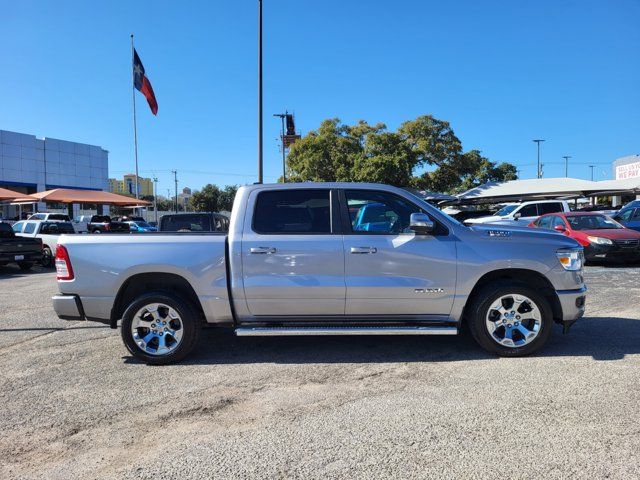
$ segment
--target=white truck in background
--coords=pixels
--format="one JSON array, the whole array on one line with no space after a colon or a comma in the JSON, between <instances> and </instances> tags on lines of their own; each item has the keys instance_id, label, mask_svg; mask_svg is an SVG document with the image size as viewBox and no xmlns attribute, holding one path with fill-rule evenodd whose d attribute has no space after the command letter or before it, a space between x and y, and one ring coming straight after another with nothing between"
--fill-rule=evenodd
<instances>
[{"instance_id":1,"label":"white truck in background","mask_svg":"<svg viewBox=\"0 0 640 480\"><path fill-rule=\"evenodd\" d=\"M563 200L537 200L518 203L509 203L504 206L493 215L484 217L472 218L464 221L464 225L493 224L519 226L525 227L539 216L550 213L570 212L571 210L567 201Z\"/></svg>"},{"instance_id":2,"label":"white truck in background","mask_svg":"<svg viewBox=\"0 0 640 480\"><path fill-rule=\"evenodd\" d=\"M42 251L42 258L41 262L44 267L53 267L53 261L55 257L59 238L63 234L74 234L75 230L71 222L56 220L45 221L41 220L26 220L17 222L13 224L12 229L17 237L34 238L39 238L42 242L43 246Z\"/></svg>"}]
</instances>

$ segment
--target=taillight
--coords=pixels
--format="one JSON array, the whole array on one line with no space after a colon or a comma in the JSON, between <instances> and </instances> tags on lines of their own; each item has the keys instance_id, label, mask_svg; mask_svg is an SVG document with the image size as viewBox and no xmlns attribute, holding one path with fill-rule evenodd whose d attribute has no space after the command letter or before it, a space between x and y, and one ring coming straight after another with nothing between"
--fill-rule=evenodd
<instances>
[{"instance_id":1,"label":"taillight","mask_svg":"<svg viewBox=\"0 0 640 480\"><path fill-rule=\"evenodd\" d=\"M66 281L74 279L74 275L67 249L63 245L58 245L56 249L55 262L57 276L57 280L64 280Z\"/></svg>"},{"instance_id":2,"label":"taillight","mask_svg":"<svg viewBox=\"0 0 640 480\"><path fill-rule=\"evenodd\" d=\"M110 229L110 225L108 224L106 224L104 228L105 231L109 231Z\"/></svg>"}]
</instances>

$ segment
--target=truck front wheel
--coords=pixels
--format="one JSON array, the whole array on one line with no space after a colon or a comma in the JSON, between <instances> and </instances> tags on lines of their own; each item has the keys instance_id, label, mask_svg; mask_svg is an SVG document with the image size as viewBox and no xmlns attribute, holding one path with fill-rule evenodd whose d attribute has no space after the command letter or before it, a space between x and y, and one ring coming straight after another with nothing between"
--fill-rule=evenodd
<instances>
[{"instance_id":1,"label":"truck front wheel","mask_svg":"<svg viewBox=\"0 0 640 480\"><path fill-rule=\"evenodd\" d=\"M199 318L190 304L170 294L162 292L146 293L136 298L125 311L122 318L121 333L125 346L133 356L148 364L162 365L178 362L188 355L196 346L199 336L201 324Z\"/></svg>"},{"instance_id":2,"label":"truck front wheel","mask_svg":"<svg viewBox=\"0 0 640 480\"><path fill-rule=\"evenodd\" d=\"M548 340L551 334L553 319L552 310L548 300L537 291L523 284L513 282L496 282L482 288L474 298L467 309L467 317L472 335L478 344L486 350L501 356L521 356L530 354L542 347Z\"/></svg>"}]
</instances>

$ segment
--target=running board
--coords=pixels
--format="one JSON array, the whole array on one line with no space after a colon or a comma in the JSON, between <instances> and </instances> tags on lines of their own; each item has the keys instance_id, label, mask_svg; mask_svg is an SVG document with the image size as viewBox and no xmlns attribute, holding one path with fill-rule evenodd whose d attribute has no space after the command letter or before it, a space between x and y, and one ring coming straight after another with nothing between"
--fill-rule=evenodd
<instances>
[{"instance_id":1,"label":"running board","mask_svg":"<svg viewBox=\"0 0 640 480\"><path fill-rule=\"evenodd\" d=\"M458 331L457 327L417 326L415 327L407 326L405 327L240 327L235 330L236 336L316 336L339 335L456 335Z\"/></svg>"}]
</instances>

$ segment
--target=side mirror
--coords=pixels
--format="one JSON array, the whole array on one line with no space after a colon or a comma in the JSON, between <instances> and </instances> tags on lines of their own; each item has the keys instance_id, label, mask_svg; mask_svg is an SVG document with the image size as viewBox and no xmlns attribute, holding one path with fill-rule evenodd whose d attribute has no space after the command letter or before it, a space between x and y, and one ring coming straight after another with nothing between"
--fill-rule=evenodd
<instances>
[{"instance_id":1,"label":"side mirror","mask_svg":"<svg viewBox=\"0 0 640 480\"><path fill-rule=\"evenodd\" d=\"M432 233L435 227L434 223L429 216L423 213L412 213L410 216L410 223L409 228L417 234L424 235L428 235Z\"/></svg>"},{"instance_id":2,"label":"side mirror","mask_svg":"<svg viewBox=\"0 0 640 480\"><path fill-rule=\"evenodd\" d=\"M565 232L566 230L565 226L563 225L557 225L553 227L554 230L558 232Z\"/></svg>"},{"instance_id":3,"label":"side mirror","mask_svg":"<svg viewBox=\"0 0 640 480\"><path fill-rule=\"evenodd\" d=\"M520 212L516 213L515 213L513 217L515 221L516 220L519 220L521 217L522 216Z\"/></svg>"}]
</instances>

